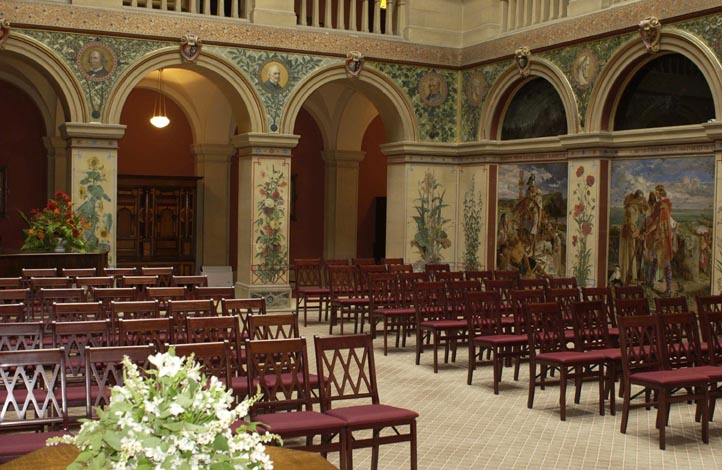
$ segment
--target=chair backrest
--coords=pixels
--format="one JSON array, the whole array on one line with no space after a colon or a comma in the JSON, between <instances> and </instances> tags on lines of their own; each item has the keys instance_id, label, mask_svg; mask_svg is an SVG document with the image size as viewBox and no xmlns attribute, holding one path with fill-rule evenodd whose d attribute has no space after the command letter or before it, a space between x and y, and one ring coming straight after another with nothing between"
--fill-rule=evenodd
<instances>
[{"instance_id":1,"label":"chair backrest","mask_svg":"<svg viewBox=\"0 0 722 470\"><path fill-rule=\"evenodd\" d=\"M485 280L485 290L492 290L498 293L501 301L504 305L508 304L510 299L510 295L511 291L516 289L516 281L509 279L499 279Z\"/></svg>"},{"instance_id":2,"label":"chair backrest","mask_svg":"<svg viewBox=\"0 0 722 470\"><path fill-rule=\"evenodd\" d=\"M517 289L524 290L544 290L549 287L545 278L532 278L528 279L519 279L517 282Z\"/></svg>"},{"instance_id":3,"label":"chair backrest","mask_svg":"<svg viewBox=\"0 0 722 470\"><path fill-rule=\"evenodd\" d=\"M311 396L309 389L309 376L306 343L305 338L294 338L277 340L246 340L248 383L248 390L254 390L258 387L260 394L260 399L250 407L251 420L258 414L272 412L304 409L308 411L312 410Z\"/></svg>"},{"instance_id":4,"label":"chair backrest","mask_svg":"<svg viewBox=\"0 0 722 470\"><path fill-rule=\"evenodd\" d=\"M160 351L165 351L165 343L173 344L175 341L174 329L170 318L151 318L149 319L132 319L128 320L122 319L118 320L118 341L120 346L140 346L149 344L153 344Z\"/></svg>"},{"instance_id":5,"label":"chair backrest","mask_svg":"<svg viewBox=\"0 0 722 470\"><path fill-rule=\"evenodd\" d=\"M607 287L582 287L582 301L600 301L604 303L608 316L608 320L613 327L617 326L614 304L611 288Z\"/></svg>"},{"instance_id":6,"label":"chair backrest","mask_svg":"<svg viewBox=\"0 0 722 470\"><path fill-rule=\"evenodd\" d=\"M701 311L699 314L699 320L702 337L707 347L707 362L717 365L722 364L722 311Z\"/></svg>"},{"instance_id":7,"label":"chair backrest","mask_svg":"<svg viewBox=\"0 0 722 470\"><path fill-rule=\"evenodd\" d=\"M705 313L722 312L722 295L715 295L711 296L696 296L697 312L700 314Z\"/></svg>"},{"instance_id":8,"label":"chair backrest","mask_svg":"<svg viewBox=\"0 0 722 470\"><path fill-rule=\"evenodd\" d=\"M61 276L67 276L72 278L87 277L92 277L97 276L97 269L93 267L89 268L61 268Z\"/></svg>"},{"instance_id":9,"label":"chair backrest","mask_svg":"<svg viewBox=\"0 0 722 470\"><path fill-rule=\"evenodd\" d=\"M114 278L111 276L93 276L91 277L78 277L74 279L74 283L77 288L81 288L84 290L86 299L92 299L92 288L111 288L114 284Z\"/></svg>"},{"instance_id":10,"label":"chair backrest","mask_svg":"<svg viewBox=\"0 0 722 470\"><path fill-rule=\"evenodd\" d=\"M30 288L20 288L18 289L0 289L0 303L25 303L27 304L30 300Z\"/></svg>"},{"instance_id":11,"label":"chair backrest","mask_svg":"<svg viewBox=\"0 0 722 470\"><path fill-rule=\"evenodd\" d=\"M637 316L619 316L618 321L620 333L619 339L622 358L622 363L625 379L628 380L629 374L635 372L650 371L662 369L663 359L661 355L659 342L663 341L657 317L652 315L639 315Z\"/></svg>"},{"instance_id":12,"label":"chair backrest","mask_svg":"<svg viewBox=\"0 0 722 470\"><path fill-rule=\"evenodd\" d=\"M511 270L510 271L494 270L493 273L494 279L499 280L510 280L516 282L520 279L520 275L519 271Z\"/></svg>"},{"instance_id":13,"label":"chair backrest","mask_svg":"<svg viewBox=\"0 0 722 470\"><path fill-rule=\"evenodd\" d=\"M54 311L54 304L59 303L78 303L86 301L85 294L82 288L41 288L38 295L39 303L39 309L36 313L36 317L41 318L48 318L52 316Z\"/></svg>"},{"instance_id":14,"label":"chair backrest","mask_svg":"<svg viewBox=\"0 0 722 470\"><path fill-rule=\"evenodd\" d=\"M186 319L187 342L192 343L221 342L225 341L229 343L231 350L230 356L232 373L245 373L245 364L242 360L242 348L245 340L241 338L240 321L238 316L215 316L213 317L190 317Z\"/></svg>"},{"instance_id":15,"label":"chair backrest","mask_svg":"<svg viewBox=\"0 0 722 470\"><path fill-rule=\"evenodd\" d=\"M171 286L171 280L174 274L174 269L171 265L166 267L140 267L141 275L146 276L158 276L158 286L167 287Z\"/></svg>"},{"instance_id":16,"label":"chair backrest","mask_svg":"<svg viewBox=\"0 0 722 470\"><path fill-rule=\"evenodd\" d=\"M92 293L92 300L101 303L103 310L108 318L111 316L111 301L135 301L137 296L137 291L133 288L97 288L93 287L91 291Z\"/></svg>"},{"instance_id":17,"label":"chair backrest","mask_svg":"<svg viewBox=\"0 0 722 470\"><path fill-rule=\"evenodd\" d=\"M560 306L564 318L567 325L571 327L572 319L572 304L581 300L579 290L575 288L561 288L559 289L550 289L547 294L547 300L551 302L557 302Z\"/></svg>"},{"instance_id":18,"label":"chair backrest","mask_svg":"<svg viewBox=\"0 0 722 470\"><path fill-rule=\"evenodd\" d=\"M425 264L424 269L427 274L428 278L432 281L436 279L436 274L440 272L450 272L450 264Z\"/></svg>"},{"instance_id":19,"label":"chair backrest","mask_svg":"<svg viewBox=\"0 0 722 470\"><path fill-rule=\"evenodd\" d=\"M456 280L452 281L446 281L447 305L452 314L458 316L464 316L466 309L466 294L472 292L478 292L482 291L482 285L480 281L476 280Z\"/></svg>"},{"instance_id":20,"label":"chair backrest","mask_svg":"<svg viewBox=\"0 0 722 470\"><path fill-rule=\"evenodd\" d=\"M447 282L456 281L461 281L465 280L464 276L464 272L460 271L441 271L434 273L435 281Z\"/></svg>"},{"instance_id":21,"label":"chair backrest","mask_svg":"<svg viewBox=\"0 0 722 470\"><path fill-rule=\"evenodd\" d=\"M8 351L27 350L42 349L43 345L44 327L42 322L24 322L22 323L0 323L0 352Z\"/></svg>"},{"instance_id":22,"label":"chair backrest","mask_svg":"<svg viewBox=\"0 0 722 470\"><path fill-rule=\"evenodd\" d=\"M383 258L380 260L380 264L383 264L388 266L395 265L404 265L404 259L402 258Z\"/></svg>"},{"instance_id":23,"label":"chair backrest","mask_svg":"<svg viewBox=\"0 0 722 470\"><path fill-rule=\"evenodd\" d=\"M103 311L100 302L74 302L60 303L54 302L52 310L51 321L58 322L94 321L106 319Z\"/></svg>"},{"instance_id":24,"label":"chair backrest","mask_svg":"<svg viewBox=\"0 0 722 470\"><path fill-rule=\"evenodd\" d=\"M249 329L249 338L253 340L257 340L297 338L300 336L298 318L296 312L291 313L260 315L248 315Z\"/></svg>"},{"instance_id":25,"label":"chair backrest","mask_svg":"<svg viewBox=\"0 0 722 470\"><path fill-rule=\"evenodd\" d=\"M477 280L481 281L485 289L486 289L485 281L493 279L493 272L490 270L476 270L474 271L465 271L465 279L470 280Z\"/></svg>"},{"instance_id":26,"label":"chair backrest","mask_svg":"<svg viewBox=\"0 0 722 470\"><path fill-rule=\"evenodd\" d=\"M507 304L509 307L506 312L502 311L501 313L512 314L514 321L514 330L515 334L526 334L527 304L543 303L547 301L545 291L539 290L511 290L509 293L510 299Z\"/></svg>"},{"instance_id":27,"label":"chair backrest","mask_svg":"<svg viewBox=\"0 0 722 470\"><path fill-rule=\"evenodd\" d=\"M659 316L658 320L663 341L659 342L665 369L675 369L702 365L704 361L701 346L698 323L695 314L690 312L682 313L669 313Z\"/></svg>"},{"instance_id":28,"label":"chair backrest","mask_svg":"<svg viewBox=\"0 0 722 470\"><path fill-rule=\"evenodd\" d=\"M358 295L358 284L355 267L346 265L331 265L327 267L328 283L331 298L340 297L352 297Z\"/></svg>"},{"instance_id":29,"label":"chair backrest","mask_svg":"<svg viewBox=\"0 0 722 470\"><path fill-rule=\"evenodd\" d=\"M98 320L94 321L52 322L53 348L64 347L66 373L68 380L84 380L85 368L85 348L90 347L105 347L112 346L111 325L109 320Z\"/></svg>"},{"instance_id":30,"label":"chair backrest","mask_svg":"<svg viewBox=\"0 0 722 470\"><path fill-rule=\"evenodd\" d=\"M686 297L682 296L676 297L657 297L654 299L655 303L655 312L659 314L684 313L689 311Z\"/></svg>"},{"instance_id":31,"label":"chair backrest","mask_svg":"<svg viewBox=\"0 0 722 470\"><path fill-rule=\"evenodd\" d=\"M399 291L405 306L410 308L414 303L414 289L417 282L426 282L428 278L425 272L402 272L397 274L399 285Z\"/></svg>"},{"instance_id":32,"label":"chair backrest","mask_svg":"<svg viewBox=\"0 0 722 470\"><path fill-rule=\"evenodd\" d=\"M150 286L158 286L160 281L158 275L137 275L127 276L123 275L118 281L118 287L131 287L136 289L136 300L146 300L146 289Z\"/></svg>"},{"instance_id":33,"label":"chair backrest","mask_svg":"<svg viewBox=\"0 0 722 470\"><path fill-rule=\"evenodd\" d=\"M146 290L146 298L149 300L155 300L159 302L160 309L163 311L167 311L167 300L186 300L188 292L183 286L165 287L149 286Z\"/></svg>"},{"instance_id":34,"label":"chair backrest","mask_svg":"<svg viewBox=\"0 0 722 470\"><path fill-rule=\"evenodd\" d=\"M614 288L615 299L643 299L645 296L643 287L638 285L631 286L618 286Z\"/></svg>"},{"instance_id":35,"label":"chair backrest","mask_svg":"<svg viewBox=\"0 0 722 470\"><path fill-rule=\"evenodd\" d=\"M501 313L499 307L499 298L498 293L491 291L476 291L472 292L468 292L465 298L466 313L469 335L494 335L502 333Z\"/></svg>"},{"instance_id":36,"label":"chair backrest","mask_svg":"<svg viewBox=\"0 0 722 470\"><path fill-rule=\"evenodd\" d=\"M609 334L607 310L605 304L600 301L584 301L572 303L571 307L573 322L575 346L577 350L584 351L598 349L607 349L612 347L612 342Z\"/></svg>"},{"instance_id":37,"label":"chair backrest","mask_svg":"<svg viewBox=\"0 0 722 470\"><path fill-rule=\"evenodd\" d=\"M5 289L18 289L23 288L22 277L0 277L0 290Z\"/></svg>"},{"instance_id":38,"label":"chair backrest","mask_svg":"<svg viewBox=\"0 0 722 470\"><path fill-rule=\"evenodd\" d=\"M240 334L243 339L250 337L248 321L248 316L252 314L255 315L266 315L265 297L258 298L238 299L223 299L221 305L222 315L227 316L235 316L239 318L240 324Z\"/></svg>"},{"instance_id":39,"label":"chair backrest","mask_svg":"<svg viewBox=\"0 0 722 470\"><path fill-rule=\"evenodd\" d=\"M50 425L58 425L67 430L68 425L65 364L65 352L60 348L4 352L0 356L0 425L4 430L16 429L21 430L30 427L42 427Z\"/></svg>"},{"instance_id":40,"label":"chair backrest","mask_svg":"<svg viewBox=\"0 0 722 470\"><path fill-rule=\"evenodd\" d=\"M345 400L354 400L354 404L361 400L366 400L374 404L380 404L375 367L373 341L369 334L324 337L314 336L314 342L317 370L318 375L324 377L323 384L319 387L321 410L325 411L332 408L334 402Z\"/></svg>"},{"instance_id":41,"label":"chair backrest","mask_svg":"<svg viewBox=\"0 0 722 470\"><path fill-rule=\"evenodd\" d=\"M172 300L168 300L167 315L173 322L174 332L176 342L185 342L185 334L186 318L191 317L202 317L219 315L213 300L206 299L204 300L180 300L176 301Z\"/></svg>"},{"instance_id":42,"label":"chair backrest","mask_svg":"<svg viewBox=\"0 0 722 470\"><path fill-rule=\"evenodd\" d=\"M215 311L218 311L222 300L225 299L231 299L235 298L235 287L197 287L194 291L194 298L197 300L211 300Z\"/></svg>"},{"instance_id":43,"label":"chair backrest","mask_svg":"<svg viewBox=\"0 0 722 470\"><path fill-rule=\"evenodd\" d=\"M294 259L294 268L295 284L297 288L302 287L323 287L323 265L320 258L315 258L313 259Z\"/></svg>"},{"instance_id":44,"label":"chair backrest","mask_svg":"<svg viewBox=\"0 0 722 470\"><path fill-rule=\"evenodd\" d=\"M558 278L549 278L549 288L553 289L564 288L578 288L576 277L562 277Z\"/></svg>"},{"instance_id":45,"label":"chair backrest","mask_svg":"<svg viewBox=\"0 0 722 470\"><path fill-rule=\"evenodd\" d=\"M185 298L190 299L194 298L195 294L195 289L199 287L208 287L208 277L205 275L196 275L178 276L174 275L171 279L171 286L176 287L183 287L186 292Z\"/></svg>"},{"instance_id":46,"label":"chair backrest","mask_svg":"<svg viewBox=\"0 0 722 470\"><path fill-rule=\"evenodd\" d=\"M360 291L367 295L369 287L369 275L373 273L388 273L386 265L367 264L367 265L357 265L358 273L358 286Z\"/></svg>"},{"instance_id":47,"label":"chair backrest","mask_svg":"<svg viewBox=\"0 0 722 470\"><path fill-rule=\"evenodd\" d=\"M176 356L181 357L186 357L192 354L195 362L201 365L202 373L209 377L213 375L230 387L232 378L231 371L231 359L233 355L229 341L221 341L219 342L185 343L181 344L167 345L167 348L174 347Z\"/></svg>"},{"instance_id":48,"label":"chair backrest","mask_svg":"<svg viewBox=\"0 0 722 470\"><path fill-rule=\"evenodd\" d=\"M413 266L410 264L389 264L388 266L387 264L388 271L391 273L412 273L413 271Z\"/></svg>"},{"instance_id":49,"label":"chair backrest","mask_svg":"<svg viewBox=\"0 0 722 470\"><path fill-rule=\"evenodd\" d=\"M146 344L135 346L87 347L85 351L86 408L86 416L91 419L96 417L95 408L102 408L109 403L112 387L124 385L122 359L127 356L131 362L139 366L141 371L150 368L148 357L156 353L155 345Z\"/></svg>"},{"instance_id":50,"label":"chair backrest","mask_svg":"<svg viewBox=\"0 0 722 470\"><path fill-rule=\"evenodd\" d=\"M624 317L630 316L649 315L649 302L644 298L628 298L624 299L616 299L616 311L617 319Z\"/></svg>"},{"instance_id":51,"label":"chair backrest","mask_svg":"<svg viewBox=\"0 0 722 470\"><path fill-rule=\"evenodd\" d=\"M559 304L555 302L548 302L544 303L534 303L526 305L527 315L527 320L526 325L528 334L530 355L533 357L538 353L559 352L567 350L565 334L564 322Z\"/></svg>"},{"instance_id":52,"label":"chair backrest","mask_svg":"<svg viewBox=\"0 0 722 470\"><path fill-rule=\"evenodd\" d=\"M449 315L448 311L445 286L443 282L432 282L417 282L414 289L414 306L416 313L416 318L417 324L423 321L448 319Z\"/></svg>"},{"instance_id":53,"label":"chair backrest","mask_svg":"<svg viewBox=\"0 0 722 470\"><path fill-rule=\"evenodd\" d=\"M371 273L369 276L369 307L371 312L378 309L390 309L401 308L403 305L403 300L400 291L396 274L390 273Z\"/></svg>"},{"instance_id":54,"label":"chair backrest","mask_svg":"<svg viewBox=\"0 0 722 470\"><path fill-rule=\"evenodd\" d=\"M25 303L15 303L13 304L0 304L0 323L21 323L25 321Z\"/></svg>"},{"instance_id":55,"label":"chair backrest","mask_svg":"<svg viewBox=\"0 0 722 470\"><path fill-rule=\"evenodd\" d=\"M152 300L148 301L111 301L111 317L114 328L119 325L118 321L121 319L126 320L145 319L160 318L160 308L158 300Z\"/></svg>"},{"instance_id":56,"label":"chair backrest","mask_svg":"<svg viewBox=\"0 0 722 470\"><path fill-rule=\"evenodd\" d=\"M72 285L72 281L70 277L31 277L29 284L32 293L38 292L42 288L68 288Z\"/></svg>"},{"instance_id":57,"label":"chair backrest","mask_svg":"<svg viewBox=\"0 0 722 470\"><path fill-rule=\"evenodd\" d=\"M137 268L133 267L106 267L103 271L105 276L111 276L114 278L116 287L120 287L120 281L123 276L133 276L138 274Z\"/></svg>"},{"instance_id":58,"label":"chair backrest","mask_svg":"<svg viewBox=\"0 0 722 470\"><path fill-rule=\"evenodd\" d=\"M57 268L22 268L21 273L21 277L28 279L34 277L57 277L58 275Z\"/></svg>"}]
</instances>

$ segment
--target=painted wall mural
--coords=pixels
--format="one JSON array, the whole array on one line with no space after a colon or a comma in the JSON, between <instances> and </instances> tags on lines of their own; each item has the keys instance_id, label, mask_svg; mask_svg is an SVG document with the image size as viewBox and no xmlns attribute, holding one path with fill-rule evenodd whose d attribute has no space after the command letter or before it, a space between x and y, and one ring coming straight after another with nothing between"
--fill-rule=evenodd
<instances>
[{"instance_id":1,"label":"painted wall mural","mask_svg":"<svg viewBox=\"0 0 722 470\"><path fill-rule=\"evenodd\" d=\"M254 275L251 283L258 284L271 284L284 282L288 267L287 218L288 182L287 165L277 167L274 163L259 163L255 168L254 180L256 181L257 192L255 205L257 218L254 223L255 232L254 239L255 246L254 255Z\"/></svg>"},{"instance_id":2,"label":"painted wall mural","mask_svg":"<svg viewBox=\"0 0 722 470\"><path fill-rule=\"evenodd\" d=\"M519 270L523 276L531 277L540 275L563 276L566 270L567 202L567 163L542 163L536 164L498 165L498 183L497 270Z\"/></svg>"},{"instance_id":3,"label":"painted wall mural","mask_svg":"<svg viewBox=\"0 0 722 470\"><path fill-rule=\"evenodd\" d=\"M610 282L619 285L643 285L648 296L684 295L691 299L695 296L709 293L712 264L712 234L714 195L714 157L690 157L617 161L612 162L610 206L609 256L610 266L615 269Z\"/></svg>"},{"instance_id":4,"label":"painted wall mural","mask_svg":"<svg viewBox=\"0 0 722 470\"><path fill-rule=\"evenodd\" d=\"M568 218L570 239L568 239L567 250L569 257L568 275L576 277L579 286L596 286L596 275L598 263L597 252L599 231L598 222L598 208L600 181L600 166L598 161L573 161L568 163L569 187L569 207Z\"/></svg>"},{"instance_id":5,"label":"painted wall mural","mask_svg":"<svg viewBox=\"0 0 722 470\"><path fill-rule=\"evenodd\" d=\"M464 167L459 172L459 197L460 203L456 218L460 221L461 227L459 231L458 242L460 258L457 262L457 269L469 271L487 269L487 242L486 238L488 223L488 206L487 202L488 188L488 165L479 167Z\"/></svg>"},{"instance_id":6,"label":"painted wall mural","mask_svg":"<svg viewBox=\"0 0 722 470\"><path fill-rule=\"evenodd\" d=\"M463 92L461 96L461 104L460 139L464 142L471 142L480 140L479 132L482 108L491 87L502 72L512 65L512 61L506 61L498 63L491 64L481 67L461 72L463 87Z\"/></svg>"}]
</instances>

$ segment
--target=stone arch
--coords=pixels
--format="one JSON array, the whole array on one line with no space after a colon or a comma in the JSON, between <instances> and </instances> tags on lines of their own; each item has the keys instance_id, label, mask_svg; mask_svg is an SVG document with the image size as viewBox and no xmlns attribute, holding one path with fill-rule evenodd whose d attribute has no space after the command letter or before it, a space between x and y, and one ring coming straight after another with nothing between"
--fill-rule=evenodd
<instances>
[{"instance_id":1,"label":"stone arch","mask_svg":"<svg viewBox=\"0 0 722 470\"><path fill-rule=\"evenodd\" d=\"M309 76L297 86L289 98L282 116L280 127L280 134L292 134L295 121L301 107L311 94L326 84L341 80L345 80L369 99L377 109L382 118L389 142L402 141L416 141L418 130L411 104L400 89L386 76L380 72L367 66L357 78L350 79L343 65L334 65L322 69Z\"/></svg>"},{"instance_id":2,"label":"stone arch","mask_svg":"<svg viewBox=\"0 0 722 470\"><path fill-rule=\"evenodd\" d=\"M64 60L49 48L40 42L11 30L8 38L3 47L4 51L15 55L23 62L32 64L32 68L37 71L52 87L63 110L66 122L86 122L88 118L85 95L76 76ZM45 102L41 93L29 93L40 109L49 110L54 108L53 103ZM55 125L55 116L45 116L46 125L51 126ZM56 131L48 127L48 134L53 135ZM34 80L31 75L29 80Z\"/></svg>"},{"instance_id":3,"label":"stone arch","mask_svg":"<svg viewBox=\"0 0 722 470\"><path fill-rule=\"evenodd\" d=\"M481 140L500 140L502 119L515 95L526 83L535 78L542 78L548 81L558 93L563 104L566 116L568 134L579 133L580 123L577 100L569 80L557 66L549 61L531 56L528 77L521 77L515 64L511 66L501 74L492 87L488 95L482 110L479 134Z\"/></svg>"},{"instance_id":4,"label":"stone arch","mask_svg":"<svg viewBox=\"0 0 722 470\"><path fill-rule=\"evenodd\" d=\"M265 119L261 100L248 80L239 69L213 54L202 53L195 64L187 64L182 61L177 47L169 47L155 51L140 59L121 75L110 93L104 111L102 121L114 124L119 123L121 112L129 94L150 72L164 68L180 68L195 71L212 81L228 99L232 114L237 123L247 121L248 129L239 129L239 132L262 132L265 127ZM189 102L169 89L169 95L181 105L187 113L192 128L196 130L202 125L193 113L188 113L192 106Z\"/></svg>"},{"instance_id":5,"label":"stone arch","mask_svg":"<svg viewBox=\"0 0 722 470\"><path fill-rule=\"evenodd\" d=\"M658 54L650 54L640 38L636 37L624 44L610 59L601 72L591 93L586 118L588 132L610 131L613 127L613 119L623 93L629 83L639 70L662 53L678 53L690 60L697 66L707 81L714 101L715 116L722 117L722 68L713 51L699 38L687 32L674 29L662 29L660 48Z\"/></svg>"}]
</instances>

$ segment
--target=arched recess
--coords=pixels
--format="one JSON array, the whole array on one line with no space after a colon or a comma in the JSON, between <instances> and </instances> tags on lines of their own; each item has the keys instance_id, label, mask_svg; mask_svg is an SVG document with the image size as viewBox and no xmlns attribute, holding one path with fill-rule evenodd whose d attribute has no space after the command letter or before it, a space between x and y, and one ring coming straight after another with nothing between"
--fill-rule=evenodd
<instances>
[{"instance_id":1,"label":"arched recess","mask_svg":"<svg viewBox=\"0 0 722 470\"><path fill-rule=\"evenodd\" d=\"M38 93L29 93L40 109L49 113L44 117L49 126L47 135L56 135L59 122L55 122L54 110L58 102L62 107L65 122L86 122L88 118L86 101L84 93L77 78L62 58L42 43L11 30L8 38L3 47L3 59L0 59L0 64L9 57L30 65L26 77L31 80ZM57 96L52 96L42 92L44 85L49 85Z\"/></svg>"},{"instance_id":2,"label":"arched recess","mask_svg":"<svg viewBox=\"0 0 722 470\"><path fill-rule=\"evenodd\" d=\"M169 47L155 51L140 59L121 75L109 95L102 122L118 124L124 103L132 89L140 84L144 77L153 71L165 68L177 68L191 70L211 80L223 93L231 107L231 113L240 133L253 132L262 132L265 127L265 120L261 100L246 77L234 66L211 54L202 54L195 64L187 64L182 62L178 49ZM191 111L188 116L195 134L204 126ZM172 90L168 92L187 110L193 107L187 107L180 95L174 96Z\"/></svg>"},{"instance_id":3,"label":"arched recess","mask_svg":"<svg viewBox=\"0 0 722 470\"><path fill-rule=\"evenodd\" d=\"M326 84L341 80L367 97L374 105L382 117L387 138L389 142L403 141L415 141L418 131L411 104L405 97L402 91L386 76L370 67L365 68L358 77L350 79L344 66L334 65L319 70L300 83L289 98L280 123L280 133L285 134L292 133L296 118L301 107L314 92Z\"/></svg>"},{"instance_id":4,"label":"arched recess","mask_svg":"<svg viewBox=\"0 0 722 470\"><path fill-rule=\"evenodd\" d=\"M495 83L490 91L483 109L479 132L481 140L500 140L502 119L506 112L515 94L529 81L535 78L541 78L546 80L552 85L559 95L563 104L566 116L568 134L573 134L578 132L580 128L578 105L571 84L567 78L557 66L546 60L532 57L530 61L529 73L528 77L522 77L516 66L512 66L502 73Z\"/></svg>"},{"instance_id":5,"label":"arched recess","mask_svg":"<svg viewBox=\"0 0 722 470\"><path fill-rule=\"evenodd\" d=\"M678 53L686 57L696 65L707 80L714 102L715 114L719 120L722 115L722 68L713 51L697 37L684 31L663 28L660 43L660 51L656 54L650 54L639 38L634 38L626 43L615 53L601 72L592 91L586 116L587 132L612 131L614 115L625 88L639 70L661 53L670 52Z\"/></svg>"}]
</instances>

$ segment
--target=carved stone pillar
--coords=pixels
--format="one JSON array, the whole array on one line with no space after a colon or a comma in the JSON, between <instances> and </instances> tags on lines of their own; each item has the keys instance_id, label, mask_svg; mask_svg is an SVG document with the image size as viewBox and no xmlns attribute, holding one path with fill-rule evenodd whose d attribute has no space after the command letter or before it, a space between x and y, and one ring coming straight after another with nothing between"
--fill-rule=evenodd
<instances>
[{"instance_id":1,"label":"carved stone pillar","mask_svg":"<svg viewBox=\"0 0 722 470\"><path fill-rule=\"evenodd\" d=\"M250 16L251 22L255 24L271 25L278 26L292 27L296 25L297 21L293 0L255 0Z\"/></svg>"},{"instance_id":2,"label":"carved stone pillar","mask_svg":"<svg viewBox=\"0 0 722 470\"><path fill-rule=\"evenodd\" d=\"M333 151L325 151L322 156L325 162L325 190L324 213L324 257L328 259L339 258L351 258L356 256L357 228L359 163L365 156L365 152L355 151L337 150Z\"/></svg>"},{"instance_id":3,"label":"carved stone pillar","mask_svg":"<svg viewBox=\"0 0 722 470\"><path fill-rule=\"evenodd\" d=\"M237 273L237 291L240 297L264 297L269 308L286 308L290 305L291 295L288 268L289 263L290 187L291 149L297 145L299 136L251 133L234 136L232 144L237 149L238 167L238 215L237 222L238 252L235 269Z\"/></svg>"},{"instance_id":4,"label":"carved stone pillar","mask_svg":"<svg viewBox=\"0 0 722 470\"><path fill-rule=\"evenodd\" d=\"M204 179L199 183L197 206L199 210L197 221L197 225L201 231L201 236L197 237L198 242L196 259L198 264L207 265L227 265L229 261L230 211L230 158L235 152L234 146L219 144L195 144L192 148L196 164L196 175Z\"/></svg>"},{"instance_id":5,"label":"carved stone pillar","mask_svg":"<svg viewBox=\"0 0 722 470\"><path fill-rule=\"evenodd\" d=\"M108 250L108 265L115 265L115 245L116 235L115 220L117 201L117 172L118 140L124 135L126 126L118 125L73 123L64 123L60 128L61 133L67 142L71 161L70 184L70 196L75 205L75 210L89 222L90 228L85 231L86 242L90 249Z\"/></svg>"},{"instance_id":6,"label":"carved stone pillar","mask_svg":"<svg viewBox=\"0 0 722 470\"><path fill-rule=\"evenodd\" d=\"M70 160L68 157L68 149L66 140L62 137L58 136L44 137L44 143L47 151L48 167L48 177L47 181L48 189L48 194L51 195L58 191L62 191L68 193L70 185Z\"/></svg>"}]
</instances>

